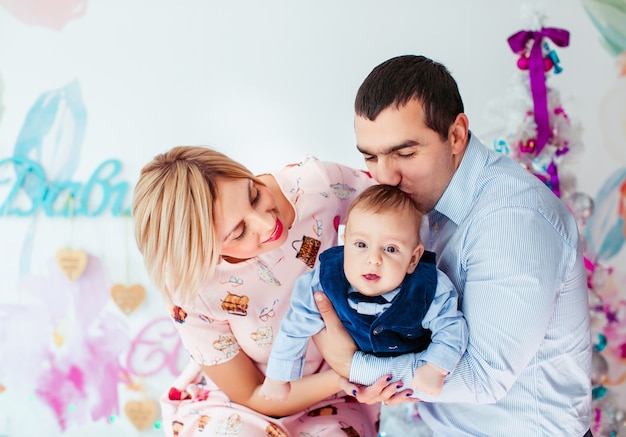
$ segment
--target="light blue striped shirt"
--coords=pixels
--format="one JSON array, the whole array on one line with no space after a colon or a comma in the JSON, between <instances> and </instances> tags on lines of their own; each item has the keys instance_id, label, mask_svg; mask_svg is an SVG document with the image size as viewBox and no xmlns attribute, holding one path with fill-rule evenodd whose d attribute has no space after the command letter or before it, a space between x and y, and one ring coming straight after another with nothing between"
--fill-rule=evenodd
<instances>
[{"instance_id":1,"label":"light blue striped shirt","mask_svg":"<svg viewBox=\"0 0 626 437\"><path fill-rule=\"evenodd\" d=\"M454 371L447 377L441 394L437 399L421 393L420 414L436 436L452 437L457 436L583 436L590 426L591 384L590 379L592 350L589 322L588 294L582 249L575 220L566 207L543 183L513 160L487 149L473 134L463 159L445 192L428 216L429 223L423 240L428 249L436 253L438 268L447 274L461 294L461 307L469 328L468 347ZM420 358L419 353L391 358L379 358L357 352L353 358L350 380L369 385L382 373L391 372L395 379L406 379Z\"/></svg>"}]
</instances>

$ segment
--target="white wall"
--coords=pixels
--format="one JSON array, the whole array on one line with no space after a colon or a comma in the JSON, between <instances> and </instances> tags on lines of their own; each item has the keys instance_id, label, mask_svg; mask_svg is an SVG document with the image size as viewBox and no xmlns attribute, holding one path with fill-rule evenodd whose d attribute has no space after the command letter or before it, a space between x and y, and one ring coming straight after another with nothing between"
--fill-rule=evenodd
<instances>
[{"instance_id":1,"label":"white wall","mask_svg":"<svg viewBox=\"0 0 626 437\"><path fill-rule=\"evenodd\" d=\"M178 144L203 144L219 148L259 173L277 167L308 153L355 166L363 165L354 145L352 102L358 85L374 66L392 56L408 53L424 54L446 64L458 81L473 131L489 142L494 131L488 104L502 98L510 86L517 58L509 49L506 38L531 23L522 8L536 4L522 1L476 0L395 0L291 1L117 0L75 2L87 8L84 15L57 29L27 23L14 9L19 2L0 2L0 109L0 159L10 157L29 110L42 93L63 87L75 78L79 83L89 120L73 180L85 182L100 163L111 158L122 161L121 180L133 186L141 166L158 153ZM18 288L25 241L32 237L33 247L28 258L29 276L49 277L49 262L58 248L71 244L101 259L108 286L120 282L141 283L149 293L144 304L128 317L111 304L102 309L125 321L131 341L147 323L166 314L156 290L150 285L128 229L128 220L106 213L96 218L0 217L0 303L29 304L29 292ZM550 85L558 89L570 117L582 123L585 151L577 163L578 189L594 196L609 174L626 163L608 152L598 114L601 101L618 84L614 57L602 47L599 35L579 1L555 0L541 2L547 25L571 31L570 47L557 50L565 72L550 79ZM22 387L0 363L0 383L8 389L0 395L0 435L53 435L60 432L44 405L22 393L26 405L8 401L12 388ZM136 435L136 431L122 416L113 424L72 425L66 435ZM143 381L148 398L156 398L173 377L165 371ZM9 172L0 168L0 204L7 195ZM121 402L138 396L120 385ZM32 7L31 15L46 2L31 0L20 4ZM19 353L24 361L30 360L28 339ZM39 420L29 416L26 407L38 412ZM30 433L16 432L18 423ZM154 429L144 435L160 435Z\"/></svg>"}]
</instances>

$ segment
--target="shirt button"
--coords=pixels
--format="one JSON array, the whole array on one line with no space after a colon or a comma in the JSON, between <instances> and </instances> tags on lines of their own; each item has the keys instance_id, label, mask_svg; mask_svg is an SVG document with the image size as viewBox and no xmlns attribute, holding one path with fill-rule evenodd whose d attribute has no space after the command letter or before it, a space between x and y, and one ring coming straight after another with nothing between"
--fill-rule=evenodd
<instances>
[{"instance_id":1,"label":"shirt button","mask_svg":"<svg viewBox=\"0 0 626 437\"><path fill-rule=\"evenodd\" d=\"M383 330L383 328L379 326L379 327L374 328L373 331L373 335L379 335Z\"/></svg>"},{"instance_id":2,"label":"shirt button","mask_svg":"<svg viewBox=\"0 0 626 437\"><path fill-rule=\"evenodd\" d=\"M432 231L436 233L439 232L439 228L440 230L438 223L436 223L431 227Z\"/></svg>"}]
</instances>

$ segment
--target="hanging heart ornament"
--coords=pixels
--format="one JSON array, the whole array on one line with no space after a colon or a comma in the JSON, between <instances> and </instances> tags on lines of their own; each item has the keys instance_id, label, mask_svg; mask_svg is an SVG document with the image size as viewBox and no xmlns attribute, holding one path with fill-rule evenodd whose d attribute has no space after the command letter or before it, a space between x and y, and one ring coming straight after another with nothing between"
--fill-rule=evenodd
<instances>
[{"instance_id":1,"label":"hanging heart ornament","mask_svg":"<svg viewBox=\"0 0 626 437\"><path fill-rule=\"evenodd\" d=\"M115 284L111 290L111 297L118 307L127 315L131 314L143 301L145 297L145 291L144 287L138 284L127 286L120 284Z\"/></svg>"},{"instance_id":2,"label":"hanging heart ornament","mask_svg":"<svg viewBox=\"0 0 626 437\"><path fill-rule=\"evenodd\" d=\"M135 428L140 431L145 430L152 426L157 416L157 412L158 410L157 405L154 401L147 399L139 401L128 401L125 405L124 410L126 415Z\"/></svg>"},{"instance_id":3,"label":"hanging heart ornament","mask_svg":"<svg viewBox=\"0 0 626 437\"><path fill-rule=\"evenodd\" d=\"M85 251L78 249L73 249L63 248L56 251L56 261L61 270L68 279L75 282L83 273L87 267L88 257L87 253Z\"/></svg>"}]
</instances>

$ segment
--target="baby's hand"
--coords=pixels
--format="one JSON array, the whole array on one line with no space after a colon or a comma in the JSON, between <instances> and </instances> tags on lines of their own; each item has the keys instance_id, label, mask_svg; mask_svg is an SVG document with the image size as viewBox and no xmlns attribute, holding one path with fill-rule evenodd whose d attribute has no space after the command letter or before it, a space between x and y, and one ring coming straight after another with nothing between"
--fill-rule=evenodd
<instances>
[{"instance_id":1,"label":"baby's hand","mask_svg":"<svg viewBox=\"0 0 626 437\"><path fill-rule=\"evenodd\" d=\"M412 381L412 387L421 392L434 396L438 396L440 393L444 383L445 378L448 373L447 371L429 363L421 366L415 370L414 377Z\"/></svg>"},{"instance_id":2,"label":"baby's hand","mask_svg":"<svg viewBox=\"0 0 626 437\"><path fill-rule=\"evenodd\" d=\"M291 388L290 382L280 381L276 380L266 377L258 393L263 397L268 400L283 401L287 398Z\"/></svg>"}]
</instances>

